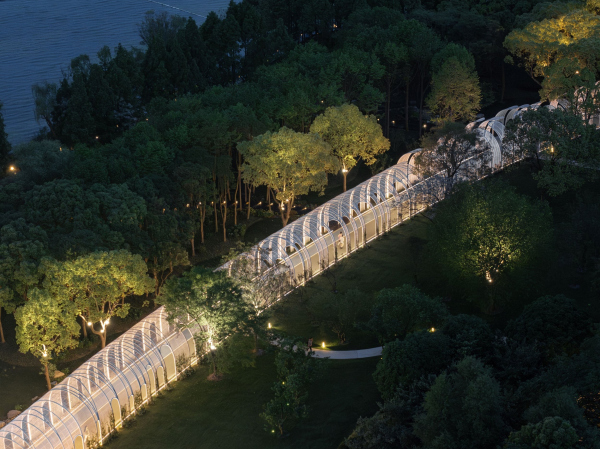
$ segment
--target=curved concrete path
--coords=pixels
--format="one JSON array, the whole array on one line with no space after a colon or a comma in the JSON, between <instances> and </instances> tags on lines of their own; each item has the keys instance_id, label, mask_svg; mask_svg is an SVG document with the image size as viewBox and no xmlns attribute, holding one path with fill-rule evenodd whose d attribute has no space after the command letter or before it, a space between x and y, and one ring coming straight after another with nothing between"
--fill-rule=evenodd
<instances>
[{"instance_id":1,"label":"curved concrete path","mask_svg":"<svg viewBox=\"0 0 600 449\"><path fill-rule=\"evenodd\" d=\"M321 358L326 358L338 360L347 359L359 359L373 357L377 356L381 356L383 347L376 347L372 348L360 350L348 350L340 351L317 349L318 348L313 349L314 357Z\"/></svg>"}]
</instances>

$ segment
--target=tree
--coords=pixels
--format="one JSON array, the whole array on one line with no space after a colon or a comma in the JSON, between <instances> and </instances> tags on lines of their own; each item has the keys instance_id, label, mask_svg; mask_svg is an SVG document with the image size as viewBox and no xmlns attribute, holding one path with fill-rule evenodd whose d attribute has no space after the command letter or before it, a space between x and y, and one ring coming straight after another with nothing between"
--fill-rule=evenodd
<instances>
[{"instance_id":1,"label":"tree","mask_svg":"<svg viewBox=\"0 0 600 449\"><path fill-rule=\"evenodd\" d=\"M508 324L506 328L507 335L517 341L525 341L536 342L547 359L565 355L571 355L576 352L583 340L590 335L589 321L584 313L577 308L573 300L562 295L545 296L527 305L519 317Z\"/></svg>"},{"instance_id":2,"label":"tree","mask_svg":"<svg viewBox=\"0 0 600 449\"><path fill-rule=\"evenodd\" d=\"M388 139L384 137L375 116L364 116L356 106L348 104L339 107L331 107L316 118L310 128L310 132L318 135L331 146L333 153L338 160L342 170L344 191L346 191L346 178L348 173L362 158L368 166L376 162L376 157L389 149L390 144Z\"/></svg>"},{"instance_id":3,"label":"tree","mask_svg":"<svg viewBox=\"0 0 600 449\"><path fill-rule=\"evenodd\" d=\"M380 343L390 342L397 338L403 340L409 333L441 326L449 314L440 298L431 298L423 293L416 287L407 284L393 289L383 289L377 293L375 303L372 308L371 317L367 324L368 328L378 336Z\"/></svg>"},{"instance_id":4,"label":"tree","mask_svg":"<svg viewBox=\"0 0 600 449\"><path fill-rule=\"evenodd\" d=\"M535 424L528 424L522 427L519 431L511 433L505 443L504 448L509 449L564 449L573 448L578 445L579 438L575 430L569 422L557 416L552 418L550 416Z\"/></svg>"},{"instance_id":5,"label":"tree","mask_svg":"<svg viewBox=\"0 0 600 449\"><path fill-rule=\"evenodd\" d=\"M280 339L278 352L275 361L278 379L271 388L275 394L274 398L265 405L265 411L259 416L266 421L265 430L274 432L273 427L277 428L281 437L284 432L284 424L294 419L306 418L308 414L308 408L306 404L308 396L308 386L323 372L323 360L315 359L303 344L292 339Z\"/></svg>"},{"instance_id":6,"label":"tree","mask_svg":"<svg viewBox=\"0 0 600 449\"><path fill-rule=\"evenodd\" d=\"M2 110L3 105L0 101L0 169L3 173L6 171L9 159L9 154L11 150L11 145L8 139L8 135L5 131L5 125Z\"/></svg>"},{"instance_id":7,"label":"tree","mask_svg":"<svg viewBox=\"0 0 600 449\"><path fill-rule=\"evenodd\" d=\"M426 102L432 113L438 116L437 122L456 121L472 121L480 107L482 96L477 73L460 62L458 58L453 56L446 60L437 72L433 73L431 94L427 97Z\"/></svg>"},{"instance_id":8,"label":"tree","mask_svg":"<svg viewBox=\"0 0 600 449\"><path fill-rule=\"evenodd\" d=\"M410 334L402 341L396 340L386 344L383 350L382 358L378 363L373 377L384 400L392 398L399 386L405 386L426 375L439 373L449 364L453 356L450 339L440 332L429 332L423 331Z\"/></svg>"},{"instance_id":9,"label":"tree","mask_svg":"<svg viewBox=\"0 0 600 449\"><path fill-rule=\"evenodd\" d=\"M546 190L550 196L557 196L567 191L579 189L587 180L596 178L596 170L600 165L600 134L596 129L595 125L584 122L579 114L558 109L552 111L546 108L539 108L535 110L527 110L507 125L503 145L509 158L514 161L526 158L531 160L535 170L533 176L538 182L538 186Z\"/></svg>"},{"instance_id":10,"label":"tree","mask_svg":"<svg viewBox=\"0 0 600 449\"><path fill-rule=\"evenodd\" d=\"M48 238L45 232L39 227L29 224L24 219L20 218L0 228L0 313L3 307L7 313L12 313L17 306L29 299L29 290L38 285L40 278L38 267L41 259L47 254ZM5 343L2 325L0 321L0 342Z\"/></svg>"},{"instance_id":11,"label":"tree","mask_svg":"<svg viewBox=\"0 0 600 449\"><path fill-rule=\"evenodd\" d=\"M521 289L530 287L534 273L543 265L542 261L552 234L552 221L550 209L546 203L536 202L518 194L510 187L498 182L487 182L476 184L462 184L455 194L441 203L433 225L429 249L435 257L448 280L471 300L487 300L488 310L493 310L500 299L507 299Z\"/></svg>"},{"instance_id":12,"label":"tree","mask_svg":"<svg viewBox=\"0 0 600 449\"><path fill-rule=\"evenodd\" d=\"M68 292L69 298L74 302L77 314L90 329L95 334L100 337L102 349L106 346L107 327L112 317L117 316L123 319L128 313L130 305L125 303L125 297L132 295L141 295L150 292L153 288L153 281L147 274L147 266L141 256L132 254L125 250L117 250L108 252L97 251L66 262L48 261L44 267L45 276L44 287L54 292Z\"/></svg>"},{"instance_id":13,"label":"tree","mask_svg":"<svg viewBox=\"0 0 600 449\"><path fill-rule=\"evenodd\" d=\"M69 164L72 160L73 152L62 148L60 142L56 141L45 140L40 142L32 141L22 144L16 146L13 151L14 158L19 169L19 176L23 176L37 184L42 184L49 181L66 177Z\"/></svg>"},{"instance_id":14,"label":"tree","mask_svg":"<svg viewBox=\"0 0 600 449\"><path fill-rule=\"evenodd\" d=\"M573 59L581 69L587 67L594 68L597 62L597 53L591 49L597 46L600 29L600 17L596 12L586 10L585 6L581 4L556 16L528 23L524 28L511 31L504 40L504 47L519 61L533 81L541 86L541 79L549 75L552 70L553 65L564 59ZM553 75L559 75L554 70ZM513 62L511 57L508 62Z\"/></svg>"},{"instance_id":15,"label":"tree","mask_svg":"<svg viewBox=\"0 0 600 449\"><path fill-rule=\"evenodd\" d=\"M244 181L255 186L265 185L273 191L278 205L283 226L287 225L296 198L300 195L304 195L311 191L316 191L322 193L327 183L327 173L332 173L336 171L338 165L336 159L331 153L331 147L316 134L308 134L298 133L284 127L275 133L267 132L248 142L242 142L238 144L238 149L245 159L242 168L242 176Z\"/></svg>"},{"instance_id":16,"label":"tree","mask_svg":"<svg viewBox=\"0 0 600 449\"><path fill-rule=\"evenodd\" d=\"M32 86L32 92L34 99L35 107L34 112L36 121L44 120L53 138L57 138L54 124L52 120L52 114L56 105L57 90L58 88L56 83L49 83L45 81L42 83L37 83Z\"/></svg>"},{"instance_id":17,"label":"tree","mask_svg":"<svg viewBox=\"0 0 600 449\"><path fill-rule=\"evenodd\" d=\"M489 146L481 136L474 129L467 129L462 123L446 122L423 137L421 144L423 148L418 154L415 161L419 173L422 178L428 178L442 171L446 181L443 195L448 195L454 186L458 171L463 171L467 179L473 178L469 171L479 170L480 171L489 165L491 157Z\"/></svg>"},{"instance_id":18,"label":"tree","mask_svg":"<svg viewBox=\"0 0 600 449\"><path fill-rule=\"evenodd\" d=\"M223 271L214 272L203 268L195 267L180 277L165 284L156 302L164 304L170 320L180 328L197 325L198 329L194 336L198 345L209 353L213 369L212 378L217 379L223 371L218 356L227 356L227 352L219 352L218 347L227 338L236 333L245 331L247 322L254 312L253 308L244 300L238 281L230 277Z\"/></svg>"},{"instance_id":19,"label":"tree","mask_svg":"<svg viewBox=\"0 0 600 449\"><path fill-rule=\"evenodd\" d=\"M270 314L271 306L275 304L289 288L289 274L285 270L273 269L266 269L262 265L262 261L267 259L267 250L252 245L239 242L237 247L231 250L223 259L225 269L230 276L238 281L245 301L253 308L254 312L248 318L247 325L254 335L255 345L254 351L258 351L258 339L265 334L267 327L266 323Z\"/></svg>"},{"instance_id":20,"label":"tree","mask_svg":"<svg viewBox=\"0 0 600 449\"><path fill-rule=\"evenodd\" d=\"M309 310L324 327L336 333L336 334L341 345L347 342L347 333L356 325L358 320L368 309L368 295L356 289L352 289L342 293L334 293L324 292L310 299Z\"/></svg>"},{"instance_id":21,"label":"tree","mask_svg":"<svg viewBox=\"0 0 600 449\"><path fill-rule=\"evenodd\" d=\"M75 319L77 311L75 304L69 300L67 292L63 291L57 291L53 293L47 290L35 288L30 293L30 300L15 312L15 317L17 324L17 334L16 338L20 351L24 353L30 352L39 359L44 368L48 391L51 389L51 383L48 366L51 359L68 349L78 346L79 327Z\"/></svg>"},{"instance_id":22,"label":"tree","mask_svg":"<svg viewBox=\"0 0 600 449\"><path fill-rule=\"evenodd\" d=\"M487 448L493 446L503 434L505 426L502 417L502 398L499 384L493 377L490 369L473 357L465 357L446 373L440 374L425 397L423 414L417 417L415 421L414 432L422 441L426 447L452 447Z\"/></svg>"}]
</instances>

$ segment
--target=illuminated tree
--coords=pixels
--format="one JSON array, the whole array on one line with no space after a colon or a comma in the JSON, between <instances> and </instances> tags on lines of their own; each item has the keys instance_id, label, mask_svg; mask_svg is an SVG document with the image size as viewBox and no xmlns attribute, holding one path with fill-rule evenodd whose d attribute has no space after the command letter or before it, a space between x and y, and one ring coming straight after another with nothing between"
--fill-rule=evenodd
<instances>
[{"instance_id":1,"label":"illuminated tree","mask_svg":"<svg viewBox=\"0 0 600 449\"><path fill-rule=\"evenodd\" d=\"M488 310L492 310L498 300L516 292L525 285L535 281L527 277L534 275L552 234L552 219L550 209L546 203L536 202L518 194L511 188L501 183L491 182L481 184L461 185L456 193L441 203L433 224L430 249L450 283L474 300L487 299Z\"/></svg>"},{"instance_id":2,"label":"illuminated tree","mask_svg":"<svg viewBox=\"0 0 600 449\"><path fill-rule=\"evenodd\" d=\"M106 344L106 329L112 317L117 316L123 318L127 315L130 305L125 303L125 298L130 295L141 295L152 291L154 287L154 282L147 274L147 266L141 256L132 254L125 250L107 252L94 252L70 261L65 262L49 261L44 264L45 277L44 286L55 294L68 294L69 298L74 302L78 315L94 334L100 337L102 349Z\"/></svg>"},{"instance_id":3,"label":"illuminated tree","mask_svg":"<svg viewBox=\"0 0 600 449\"><path fill-rule=\"evenodd\" d=\"M318 135L299 133L284 127L275 133L268 132L257 137L252 141L238 143L238 150L243 155L242 176L245 182L256 186L261 185L266 185L274 192L275 200L278 204L283 227L288 223L295 200L298 196L307 194L311 191L316 191L322 194L327 183L327 173L334 173L339 166L331 151L331 146L322 140Z\"/></svg>"},{"instance_id":4,"label":"illuminated tree","mask_svg":"<svg viewBox=\"0 0 600 449\"><path fill-rule=\"evenodd\" d=\"M75 319L77 311L76 305L69 298L68 292L63 290L52 292L42 289L35 288L30 293L28 302L18 309L15 313L17 328L16 338L20 351L24 353L30 352L39 359L44 369L48 390L52 389L48 366L51 359L61 353L78 345L79 327Z\"/></svg>"},{"instance_id":5,"label":"illuminated tree","mask_svg":"<svg viewBox=\"0 0 600 449\"><path fill-rule=\"evenodd\" d=\"M12 313L16 307L28 299L29 290L38 284L40 280L40 274L37 269L40 261L47 253L48 239L46 234L41 228L27 223L24 219L20 218L0 228L0 313L3 307L7 313ZM0 342L5 343L3 329L0 320Z\"/></svg>"},{"instance_id":6,"label":"illuminated tree","mask_svg":"<svg viewBox=\"0 0 600 449\"><path fill-rule=\"evenodd\" d=\"M537 84L542 85L541 80L551 74L556 77L564 76L555 71L551 72L552 66L564 59L570 59L576 63L579 70L588 67L593 69L597 62L597 49L600 33L600 18L593 6L594 1L588 1L589 11L584 6L572 8L559 15L539 21L530 22L522 29L516 29L509 33L504 42L504 46L518 61ZM554 3L548 5L554 7ZM511 56L508 62L512 62Z\"/></svg>"},{"instance_id":7,"label":"illuminated tree","mask_svg":"<svg viewBox=\"0 0 600 449\"><path fill-rule=\"evenodd\" d=\"M346 192L346 178L349 171L362 159L368 165L375 163L378 155L388 150L390 146L389 140L385 138L375 116L364 116L357 107L347 104L339 107L330 107L322 114L317 116L310 128L310 132L320 135L322 139L330 145L342 168L343 180L343 188Z\"/></svg>"},{"instance_id":8,"label":"illuminated tree","mask_svg":"<svg viewBox=\"0 0 600 449\"><path fill-rule=\"evenodd\" d=\"M254 309L244 298L238 281L230 277L223 271L214 271L197 267L178 278L172 280L165 285L157 301L164 304L170 321L182 328L197 325L198 328L194 335L197 342L202 349L206 349L210 355L213 371L212 375L216 379L221 373L226 372L226 367L230 365L229 361L224 359L232 355L235 351L219 349L226 339L237 333L246 329L246 324L254 313Z\"/></svg>"},{"instance_id":9,"label":"illuminated tree","mask_svg":"<svg viewBox=\"0 0 600 449\"><path fill-rule=\"evenodd\" d=\"M438 121L442 122L451 121L469 121L473 120L481 105L481 91L477 74L474 70L464 64L456 57L452 56L443 63L438 71L433 74L432 81L432 89L426 101L432 113L439 116Z\"/></svg>"}]
</instances>

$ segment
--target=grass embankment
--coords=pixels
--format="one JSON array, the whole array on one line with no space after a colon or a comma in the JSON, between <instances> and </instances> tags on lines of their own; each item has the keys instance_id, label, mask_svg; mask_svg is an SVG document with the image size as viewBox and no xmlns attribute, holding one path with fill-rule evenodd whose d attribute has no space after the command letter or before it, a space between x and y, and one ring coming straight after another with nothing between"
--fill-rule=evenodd
<instances>
[{"instance_id":1,"label":"grass embankment","mask_svg":"<svg viewBox=\"0 0 600 449\"><path fill-rule=\"evenodd\" d=\"M272 434L265 431L264 423L259 416L263 406L272 396L271 386L276 379L273 354L256 358L256 367L233 372L220 382L206 381L208 370L204 365L191 377L175 384L175 388L148 408L148 412L130 428L120 431L118 437L107 445L111 449L128 448L198 448L217 449L244 448L248 449L279 448L335 448L352 429L358 417L375 413L378 395L372 377L377 359L331 362L328 366L325 375L310 387L309 399L310 417L291 430L288 437L280 440Z\"/></svg>"}]
</instances>

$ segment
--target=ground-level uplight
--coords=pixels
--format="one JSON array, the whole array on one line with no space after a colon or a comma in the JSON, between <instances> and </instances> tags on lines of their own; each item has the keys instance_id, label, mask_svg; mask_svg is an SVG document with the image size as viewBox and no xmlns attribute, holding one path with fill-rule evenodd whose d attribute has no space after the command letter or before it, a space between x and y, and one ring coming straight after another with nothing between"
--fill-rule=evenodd
<instances>
[{"instance_id":1,"label":"ground-level uplight","mask_svg":"<svg viewBox=\"0 0 600 449\"><path fill-rule=\"evenodd\" d=\"M268 325L268 329L271 329L272 327L271 323L269 321Z\"/></svg>"},{"instance_id":2,"label":"ground-level uplight","mask_svg":"<svg viewBox=\"0 0 600 449\"><path fill-rule=\"evenodd\" d=\"M322 348L323 348L327 347L325 346L325 342L322 342Z\"/></svg>"}]
</instances>

